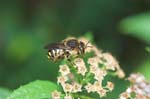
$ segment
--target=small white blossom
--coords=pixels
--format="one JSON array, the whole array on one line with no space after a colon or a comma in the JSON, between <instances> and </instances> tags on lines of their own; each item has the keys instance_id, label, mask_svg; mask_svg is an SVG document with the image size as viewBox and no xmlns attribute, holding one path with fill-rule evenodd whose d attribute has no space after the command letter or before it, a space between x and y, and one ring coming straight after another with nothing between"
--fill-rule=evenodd
<instances>
[{"instance_id":1,"label":"small white blossom","mask_svg":"<svg viewBox=\"0 0 150 99\"><path fill-rule=\"evenodd\" d=\"M132 89L131 88L127 88L126 92L129 93L133 92L132 91Z\"/></svg>"},{"instance_id":2,"label":"small white blossom","mask_svg":"<svg viewBox=\"0 0 150 99\"><path fill-rule=\"evenodd\" d=\"M128 99L130 96L130 94L125 92L121 94L119 98L120 99Z\"/></svg>"},{"instance_id":3,"label":"small white blossom","mask_svg":"<svg viewBox=\"0 0 150 99\"><path fill-rule=\"evenodd\" d=\"M88 60L88 64L93 65L91 66L96 66L97 67L99 63L100 60L99 57L95 57L97 56L90 58Z\"/></svg>"},{"instance_id":4,"label":"small white blossom","mask_svg":"<svg viewBox=\"0 0 150 99\"><path fill-rule=\"evenodd\" d=\"M78 73L84 76L87 71L87 69L85 65L84 60L81 58L77 58L74 60L75 68L77 68L77 73Z\"/></svg>"},{"instance_id":5,"label":"small white blossom","mask_svg":"<svg viewBox=\"0 0 150 99\"><path fill-rule=\"evenodd\" d=\"M132 73L128 79L130 82L135 83L140 83L144 81L145 79L146 78L142 75L138 73L137 74L133 73L133 75Z\"/></svg>"},{"instance_id":6,"label":"small white blossom","mask_svg":"<svg viewBox=\"0 0 150 99\"><path fill-rule=\"evenodd\" d=\"M116 73L119 78L124 78L125 77L125 73L124 72L121 68L117 70Z\"/></svg>"},{"instance_id":7,"label":"small white blossom","mask_svg":"<svg viewBox=\"0 0 150 99\"><path fill-rule=\"evenodd\" d=\"M87 68L84 66L80 66L78 67L77 68L77 73L81 74L83 77L87 71Z\"/></svg>"},{"instance_id":8,"label":"small white blossom","mask_svg":"<svg viewBox=\"0 0 150 99\"><path fill-rule=\"evenodd\" d=\"M92 87L94 86L90 83L89 83L85 86L85 90L86 89L88 93L93 92L95 91L95 87Z\"/></svg>"},{"instance_id":9,"label":"small white blossom","mask_svg":"<svg viewBox=\"0 0 150 99\"><path fill-rule=\"evenodd\" d=\"M117 69L121 68L120 67L117 60L109 53L105 53L101 54L103 55L104 62L103 63L106 67L106 69L111 70L115 70L115 67Z\"/></svg>"},{"instance_id":10,"label":"small white blossom","mask_svg":"<svg viewBox=\"0 0 150 99\"><path fill-rule=\"evenodd\" d=\"M82 90L81 91L82 85L81 84L74 82L73 85L73 92L77 93L75 92L81 92Z\"/></svg>"},{"instance_id":11,"label":"small white blossom","mask_svg":"<svg viewBox=\"0 0 150 99\"><path fill-rule=\"evenodd\" d=\"M66 84L62 84L63 89L65 93L71 93L73 88L73 86L71 84L65 83Z\"/></svg>"},{"instance_id":12,"label":"small white blossom","mask_svg":"<svg viewBox=\"0 0 150 99\"><path fill-rule=\"evenodd\" d=\"M98 91L98 90L102 89L102 82L100 81L95 81L93 85L94 89L94 91Z\"/></svg>"},{"instance_id":13,"label":"small white blossom","mask_svg":"<svg viewBox=\"0 0 150 99\"><path fill-rule=\"evenodd\" d=\"M70 70L68 66L66 65L60 65L60 67L59 71L62 75L66 75L70 73Z\"/></svg>"},{"instance_id":14,"label":"small white blossom","mask_svg":"<svg viewBox=\"0 0 150 99\"><path fill-rule=\"evenodd\" d=\"M69 79L65 76L60 76L58 77L57 78L57 83L63 84L64 83Z\"/></svg>"},{"instance_id":15,"label":"small white blossom","mask_svg":"<svg viewBox=\"0 0 150 99\"><path fill-rule=\"evenodd\" d=\"M74 61L75 67L81 66L85 66L84 60L81 58L76 58Z\"/></svg>"},{"instance_id":16,"label":"small white blossom","mask_svg":"<svg viewBox=\"0 0 150 99\"><path fill-rule=\"evenodd\" d=\"M107 72L105 70L99 69L98 69L95 74L94 78L99 81L101 81L105 78L103 77L106 76Z\"/></svg>"},{"instance_id":17,"label":"small white blossom","mask_svg":"<svg viewBox=\"0 0 150 99\"><path fill-rule=\"evenodd\" d=\"M97 93L98 93L100 97L102 97L106 96L106 92L108 92L104 89L102 88L98 90Z\"/></svg>"},{"instance_id":18,"label":"small white blossom","mask_svg":"<svg viewBox=\"0 0 150 99\"><path fill-rule=\"evenodd\" d=\"M114 84L112 82L108 81L107 83L107 87L111 92L114 88Z\"/></svg>"},{"instance_id":19,"label":"small white blossom","mask_svg":"<svg viewBox=\"0 0 150 99\"><path fill-rule=\"evenodd\" d=\"M61 93L56 90L51 93L52 97L52 99L60 99L60 97Z\"/></svg>"},{"instance_id":20,"label":"small white blossom","mask_svg":"<svg viewBox=\"0 0 150 99\"><path fill-rule=\"evenodd\" d=\"M90 68L90 72L94 74L96 74L96 71L99 69L98 66L94 65L91 65Z\"/></svg>"},{"instance_id":21,"label":"small white blossom","mask_svg":"<svg viewBox=\"0 0 150 99\"><path fill-rule=\"evenodd\" d=\"M66 99L74 99L69 95L67 95L63 98Z\"/></svg>"}]
</instances>

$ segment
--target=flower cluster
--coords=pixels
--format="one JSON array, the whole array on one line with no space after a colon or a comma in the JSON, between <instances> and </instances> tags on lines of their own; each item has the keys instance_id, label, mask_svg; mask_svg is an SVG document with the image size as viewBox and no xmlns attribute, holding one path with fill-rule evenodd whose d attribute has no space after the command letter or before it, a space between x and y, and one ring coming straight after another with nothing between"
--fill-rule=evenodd
<instances>
[{"instance_id":1,"label":"flower cluster","mask_svg":"<svg viewBox=\"0 0 150 99\"><path fill-rule=\"evenodd\" d=\"M109 81L106 82L108 83L104 85L102 84L106 75L110 75L109 74L110 71L114 73L116 75L121 78L123 78L125 75L123 71L120 67L119 64L115 58L109 53L104 53L95 46L90 43L88 43L88 45L86 49L85 50L85 54L94 52L95 53L91 56L85 59L81 57L77 57L73 59L72 59L70 63L63 64L59 66L59 71L60 75L57 78L57 83L62 86L64 97L64 99L80 99L80 95L77 94L80 93L84 92L91 93L96 93L100 96L98 97L102 97L106 96L106 93L111 91L114 89L114 85L113 82ZM54 91L52 94L52 99L60 99L61 93L57 91ZM86 44L87 44L88 40L84 38L80 38L78 39Z\"/></svg>"},{"instance_id":2,"label":"flower cluster","mask_svg":"<svg viewBox=\"0 0 150 99\"><path fill-rule=\"evenodd\" d=\"M116 75L120 78L124 78L125 77L125 73L124 72L120 67L118 61L111 55L112 54L107 52L105 53L101 51L103 50L99 50L96 46L91 44L91 43L88 44L89 48L88 46L85 50L85 52L89 53L87 52L94 52L95 54L94 58L93 56L91 60L89 60L89 64L90 62L92 66L93 63L96 67L97 64L103 64L105 69L108 70L110 70L115 71ZM88 41L86 38L82 37L78 39L82 41L86 44Z\"/></svg>"},{"instance_id":3,"label":"flower cluster","mask_svg":"<svg viewBox=\"0 0 150 99\"><path fill-rule=\"evenodd\" d=\"M128 88L127 89L127 90L120 95L120 99L129 99L127 98L132 99L150 99L150 82L147 82L142 74L136 73L132 74L131 74L129 78L128 76L128 80L133 84Z\"/></svg>"}]
</instances>

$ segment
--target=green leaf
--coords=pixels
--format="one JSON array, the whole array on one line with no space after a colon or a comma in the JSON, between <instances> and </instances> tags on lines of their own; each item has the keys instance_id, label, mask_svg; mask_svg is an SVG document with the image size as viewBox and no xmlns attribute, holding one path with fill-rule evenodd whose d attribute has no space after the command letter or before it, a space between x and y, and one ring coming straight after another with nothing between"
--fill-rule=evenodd
<instances>
[{"instance_id":1,"label":"green leaf","mask_svg":"<svg viewBox=\"0 0 150 99\"><path fill-rule=\"evenodd\" d=\"M150 51L150 47L146 47L146 49L149 53Z\"/></svg>"},{"instance_id":2,"label":"green leaf","mask_svg":"<svg viewBox=\"0 0 150 99\"><path fill-rule=\"evenodd\" d=\"M90 31L89 31L85 33L84 36L84 38L85 36L88 40L93 41L94 37L93 38L93 33Z\"/></svg>"},{"instance_id":3,"label":"green leaf","mask_svg":"<svg viewBox=\"0 0 150 99\"><path fill-rule=\"evenodd\" d=\"M142 62L144 63L138 64L140 65L136 67L138 67L135 72L139 72L143 74L147 80L150 80L150 74L149 69L150 63L150 59L148 58L149 59L144 59L146 60Z\"/></svg>"},{"instance_id":4,"label":"green leaf","mask_svg":"<svg viewBox=\"0 0 150 99\"><path fill-rule=\"evenodd\" d=\"M9 97L6 98L8 99L44 99L51 98L51 92L58 89L57 85L51 82L47 81L44 81L39 80L32 82L26 85L22 86L14 91Z\"/></svg>"},{"instance_id":5,"label":"green leaf","mask_svg":"<svg viewBox=\"0 0 150 99\"><path fill-rule=\"evenodd\" d=\"M1 86L0 91L0 99L6 99L6 97L10 95L11 91L9 89L3 88Z\"/></svg>"},{"instance_id":6,"label":"green leaf","mask_svg":"<svg viewBox=\"0 0 150 99\"><path fill-rule=\"evenodd\" d=\"M147 43L150 43L150 12L146 12L146 13L139 14L134 16L130 16L126 18L120 22L120 27L121 31L122 31L127 34L137 38Z\"/></svg>"}]
</instances>

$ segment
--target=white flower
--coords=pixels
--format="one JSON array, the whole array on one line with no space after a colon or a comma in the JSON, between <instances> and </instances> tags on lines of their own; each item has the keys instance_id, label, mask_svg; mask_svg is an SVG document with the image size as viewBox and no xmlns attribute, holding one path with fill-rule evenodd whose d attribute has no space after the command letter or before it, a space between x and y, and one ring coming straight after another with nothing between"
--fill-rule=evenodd
<instances>
[{"instance_id":1,"label":"white flower","mask_svg":"<svg viewBox=\"0 0 150 99\"><path fill-rule=\"evenodd\" d=\"M133 73L133 75L132 73L128 79L130 82L135 83L140 83L145 81L145 77L139 73L135 74L137 73Z\"/></svg>"},{"instance_id":2,"label":"white flower","mask_svg":"<svg viewBox=\"0 0 150 99\"><path fill-rule=\"evenodd\" d=\"M78 82L74 82L73 85L73 92L77 93L75 92L81 92L82 90L81 91L82 85L77 83Z\"/></svg>"},{"instance_id":3,"label":"white flower","mask_svg":"<svg viewBox=\"0 0 150 99\"><path fill-rule=\"evenodd\" d=\"M78 66L77 69L77 73L81 74L83 77L87 71L87 68L86 67L81 65L82 66Z\"/></svg>"},{"instance_id":4,"label":"white flower","mask_svg":"<svg viewBox=\"0 0 150 99\"><path fill-rule=\"evenodd\" d=\"M88 64L93 65L91 66L96 66L97 67L99 63L100 60L99 57L93 57L88 59Z\"/></svg>"},{"instance_id":5,"label":"white flower","mask_svg":"<svg viewBox=\"0 0 150 99\"><path fill-rule=\"evenodd\" d=\"M63 84L64 83L69 79L65 76L60 76L58 77L57 78L57 83Z\"/></svg>"},{"instance_id":6,"label":"white flower","mask_svg":"<svg viewBox=\"0 0 150 99\"><path fill-rule=\"evenodd\" d=\"M102 97L106 96L106 92L108 92L104 89L102 88L98 90L97 93L98 93L100 97Z\"/></svg>"},{"instance_id":7,"label":"white flower","mask_svg":"<svg viewBox=\"0 0 150 99\"><path fill-rule=\"evenodd\" d=\"M93 85L93 86L96 92L97 91L99 90L102 89L102 82L100 81L95 81Z\"/></svg>"},{"instance_id":8,"label":"white flower","mask_svg":"<svg viewBox=\"0 0 150 99\"><path fill-rule=\"evenodd\" d=\"M70 73L70 70L68 66L66 65L60 65L59 71L62 75L66 75Z\"/></svg>"},{"instance_id":9,"label":"white flower","mask_svg":"<svg viewBox=\"0 0 150 99\"><path fill-rule=\"evenodd\" d=\"M91 65L90 68L90 72L94 74L96 73L96 71L100 68L96 65Z\"/></svg>"},{"instance_id":10,"label":"white flower","mask_svg":"<svg viewBox=\"0 0 150 99\"><path fill-rule=\"evenodd\" d=\"M65 83L63 84L62 85L63 89L65 93L71 93L73 88L73 86L71 84Z\"/></svg>"},{"instance_id":11,"label":"white flower","mask_svg":"<svg viewBox=\"0 0 150 99\"><path fill-rule=\"evenodd\" d=\"M117 70L116 73L117 74L119 78L124 78L125 77L125 73L124 72L121 68Z\"/></svg>"},{"instance_id":12,"label":"white flower","mask_svg":"<svg viewBox=\"0 0 150 99\"><path fill-rule=\"evenodd\" d=\"M120 99L128 99L130 96L130 94L126 92L125 92L121 94L119 98Z\"/></svg>"},{"instance_id":13,"label":"white flower","mask_svg":"<svg viewBox=\"0 0 150 99\"><path fill-rule=\"evenodd\" d=\"M84 60L81 58L76 58L74 61L75 67L81 66L85 66Z\"/></svg>"},{"instance_id":14,"label":"white flower","mask_svg":"<svg viewBox=\"0 0 150 99\"><path fill-rule=\"evenodd\" d=\"M111 92L114 88L114 84L113 83L108 81L107 83L107 87Z\"/></svg>"},{"instance_id":15,"label":"white flower","mask_svg":"<svg viewBox=\"0 0 150 99\"><path fill-rule=\"evenodd\" d=\"M126 92L129 93L131 93L133 91L132 88L128 87L130 88L127 88Z\"/></svg>"},{"instance_id":16,"label":"white flower","mask_svg":"<svg viewBox=\"0 0 150 99\"><path fill-rule=\"evenodd\" d=\"M120 67L117 60L109 53L104 53L102 54L103 58L101 58L105 61L103 63L106 67L106 69L111 70L113 70L114 72L115 68L117 69L121 68Z\"/></svg>"},{"instance_id":17,"label":"white flower","mask_svg":"<svg viewBox=\"0 0 150 99\"><path fill-rule=\"evenodd\" d=\"M84 76L87 71L87 69L83 59L81 58L77 58L74 60L75 68L77 68L77 73L78 73Z\"/></svg>"},{"instance_id":18,"label":"white flower","mask_svg":"<svg viewBox=\"0 0 150 99\"><path fill-rule=\"evenodd\" d=\"M94 86L90 83L89 83L85 86L85 90L86 89L88 93L93 92L95 91L95 87L92 87Z\"/></svg>"},{"instance_id":19,"label":"white flower","mask_svg":"<svg viewBox=\"0 0 150 99\"><path fill-rule=\"evenodd\" d=\"M67 95L63 98L66 99L74 99L69 95Z\"/></svg>"},{"instance_id":20,"label":"white flower","mask_svg":"<svg viewBox=\"0 0 150 99\"><path fill-rule=\"evenodd\" d=\"M52 97L52 99L60 99L60 97L61 93L56 90L51 93Z\"/></svg>"},{"instance_id":21,"label":"white flower","mask_svg":"<svg viewBox=\"0 0 150 99\"><path fill-rule=\"evenodd\" d=\"M98 69L95 74L94 77L96 80L101 81L105 78L103 77L106 76L107 72L104 70Z\"/></svg>"},{"instance_id":22,"label":"white flower","mask_svg":"<svg viewBox=\"0 0 150 99\"><path fill-rule=\"evenodd\" d=\"M126 99L130 97L132 97L132 93L136 94L135 95L134 99L150 99L150 83L146 81L144 76L142 74L136 73L134 73L129 76L131 77L128 77L129 82L130 81L132 85L126 89L127 90L120 95L120 99Z\"/></svg>"}]
</instances>

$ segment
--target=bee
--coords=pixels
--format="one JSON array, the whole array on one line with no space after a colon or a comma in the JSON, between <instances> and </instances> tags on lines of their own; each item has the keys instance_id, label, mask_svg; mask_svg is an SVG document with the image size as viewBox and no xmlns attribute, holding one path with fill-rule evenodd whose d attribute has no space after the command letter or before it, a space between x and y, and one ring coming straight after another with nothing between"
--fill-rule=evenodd
<instances>
[{"instance_id":1,"label":"bee","mask_svg":"<svg viewBox=\"0 0 150 99\"><path fill-rule=\"evenodd\" d=\"M88 43L86 44L81 41L77 40L79 39L73 38L68 38L64 40L59 43L55 43L49 44L45 46L45 49L48 49L48 53L47 57L51 60L55 61L63 59L68 59L69 61L70 57L74 56L72 57L77 57L84 54L85 53L85 49L86 49Z\"/></svg>"}]
</instances>

